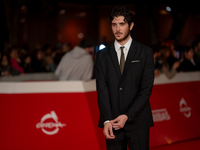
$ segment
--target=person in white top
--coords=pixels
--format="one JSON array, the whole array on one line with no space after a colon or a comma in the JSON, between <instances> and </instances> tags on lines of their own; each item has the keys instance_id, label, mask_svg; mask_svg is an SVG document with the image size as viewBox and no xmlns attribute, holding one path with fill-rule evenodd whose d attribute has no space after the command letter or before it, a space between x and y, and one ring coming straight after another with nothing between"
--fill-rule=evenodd
<instances>
[{"instance_id":1,"label":"person in white top","mask_svg":"<svg viewBox=\"0 0 200 150\"><path fill-rule=\"evenodd\" d=\"M75 46L71 51L66 53L62 58L55 72L56 76L58 76L61 81L68 80L82 80L84 81L89 80L92 78L93 72L93 67L94 65L92 57L90 54L92 51L94 47L94 43L92 40L88 39L84 39L80 42L79 46Z\"/></svg>"}]
</instances>

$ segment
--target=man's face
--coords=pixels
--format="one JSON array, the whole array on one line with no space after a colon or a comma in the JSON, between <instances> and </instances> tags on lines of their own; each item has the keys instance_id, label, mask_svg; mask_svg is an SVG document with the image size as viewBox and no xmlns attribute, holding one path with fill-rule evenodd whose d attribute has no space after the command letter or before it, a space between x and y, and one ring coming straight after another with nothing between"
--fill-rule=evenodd
<instances>
[{"instance_id":1,"label":"man's face","mask_svg":"<svg viewBox=\"0 0 200 150\"><path fill-rule=\"evenodd\" d=\"M8 60L6 56L3 56L2 59L1 65L3 66L7 66L8 64Z\"/></svg>"},{"instance_id":2,"label":"man's face","mask_svg":"<svg viewBox=\"0 0 200 150\"><path fill-rule=\"evenodd\" d=\"M119 16L117 17L116 17L112 20L111 25L113 34L116 40L120 42L121 41L125 40L130 34L130 32L132 29L134 24L132 23L129 27L129 24L128 23L124 21L124 16Z\"/></svg>"},{"instance_id":3,"label":"man's face","mask_svg":"<svg viewBox=\"0 0 200 150\"><path fill-rule=\"evenodd\" d=\"M94 49L94 47L88 47L84 49L89 53L92 53Z\"/></svg>"},{"instance_id":4,"label":"man's face","mask_svg":"<svg viewBox=\"0 0 200 150\"><path fill-rule=\"evenodd\" d=\"M194 53L192 48L187 52L185 52L185 58L189 60L191 60L193 57Z\"/></svg>"}]
</instances>

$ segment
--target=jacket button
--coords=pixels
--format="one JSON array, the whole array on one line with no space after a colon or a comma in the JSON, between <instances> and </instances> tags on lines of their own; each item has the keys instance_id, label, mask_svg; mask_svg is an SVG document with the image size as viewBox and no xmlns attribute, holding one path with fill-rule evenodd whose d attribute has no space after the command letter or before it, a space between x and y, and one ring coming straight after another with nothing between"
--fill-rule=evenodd
<instances>
[{"instance_id":1,"label":"jacket button","mask_svg":"<svg viewBox=\"0 0 200 150\"><path fill-rule=\"evenodd\" d=\"M119 88L119 90L122 90L122 88Z\"/></svg>"}]
</instances>

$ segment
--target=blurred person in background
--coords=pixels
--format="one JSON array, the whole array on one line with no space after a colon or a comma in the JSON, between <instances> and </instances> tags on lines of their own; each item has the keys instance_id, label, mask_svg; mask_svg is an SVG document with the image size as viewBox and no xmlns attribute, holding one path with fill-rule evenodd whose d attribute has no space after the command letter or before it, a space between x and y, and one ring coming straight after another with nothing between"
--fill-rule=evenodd
<instances>
[{"instance_id":1,"label":"blurred person in background","mask_svg":"<svg viewBox=\"0 0 200 150\"><path fill-rule=\"evenodd\" d=\"M34 71L33 67L32 66L32 60L31 55L27 54L24 56L23 57L23 68L25 73L33 73Z\"/></svg>"},{"instance_id":2,"label":"blurred person in background","mask_svg":"<svg viewBox=\"0 0 200 150\"><path fill-rule=\"evenodd\" d=\"M193 47L194 54L193 59L194 57L194 62L195 62L198 68L199 71L200 69L200 41L199 40L195 40L192 44L192 49Z\"/></svg>"},{"instance_id":3,"label":"blurred person in background","mask_svg":"<svg viewBox=\"0 0 200 150\"><path fill-rule=\"evenodd\" d=\"M93 67L94 65L92 57L90 54L93 50L94 46L94 42L91 40L87 38L80 41L79 46L75 46L71 51L66 53L62 58L57 68L55 73L59 78L61 80L90 80L92 76L93 72Z\"/></svg>"},{"instance_id":4,"label":"blurred person in background","mask_svg":"<svg viewBox=\"0 0 200 150\"><path fill-rule=\"evenodd\" d=\"M18 70L21 74L25 72L24 71L23 69L19 64L23 63L22 62L21 60L18 56L18 51L16 47L12 47L10 50L10 61L11 67L15 69L16 70Z\"/></svg>"},{"instance_id":5,"label":"blurred person in background","mask_svg":"<svg viewBox=\"0 0 200 150\"><path fill-rule=\"evenodd\" d=\"M161 44L161 46L165 46L168 47L169 51L169 55L167 59L168 65L169 65L169 69L172 69L175 62L178 62L180 58L180 54L179 51L176 51L174 44L175 43L173 39L167 38L163 40ZM177 68L177 71L179 71L179 68Z\"/></svg>"},{"instance_id":6,"label":"blurred person in background","mask_svg":"<svg viewBox=\"0 0 200 150\"><path fill-rule=\"evenodd\" d=\"M63 56L64 55L66 55L64 54L70 51L70 47L68 43L67 42L63 42L65 43L59 44L61 43L57 44L57 48L56 49L52 54L54 62L56 66L58 65L60 61Z\"/></svg>"},{"instance_id":7,"label":"blurred person in background","mask_svg":"<svg viewBox=\"0 0 200 150\"><path fill-rule=\"evenodd\" d=\"M0 76L6 76L15 75L19 75L20 73L20 71L13 69L10 64L7 56L5 55L3 55L0 62L1 62L0 67Z\"/></svg>"},{"instance_id":8,"label":"blurred person in background","mask_svg":"<svg viewBox=\"0 0 200 150\"><path fill-rule=\"evenodd\" d=\"M53 47L52 49L51 45L47 44L43 46L42 51L43 51L45 56L44 57L45 68L47 72L55 72L56 68L57 65L54 63L54 59L55 55L53 51Z\"/></svg>"},{"instance_id":9,"label":"blurred person in background","mask_svg":"<svg viewBox=\"0 0 200 150\"><path fill-rule=\"evenodd\" d=\"M28 45L23 45L20 49L19 47L18 53L18 57L22 59L22 67L23 65L23 60L26 55L27 57L28 52L29 54L29 49Z\"/></svg>"},{"instance_id":10,"label":"blurred person in background","mask_svg":"<svg viewBox=\"0 0 200 150\"><path fill-rule=\"evenodd\" d=\"M32 62L32 66L34 70L34 71L38 73L39 72L47 72L45 66L44 56L44 52L39 49L35 49L33 52Z\"/></svg>"},{"instance_id":11,"label":"blurred person in background","mask_svg":"<svg viewBox=\"0 0 200 150\"><path fill-rule=\"evenodd\" d=\"M63 54L64 54L70 51L70 47L68 43L67 42L63 42L65 43L62 43L61 49Z\"/></svg>"},{"instance_id":12,"label":"blurred person in background","mask_svg":"<svg viewBox=\"0 0 200 150\"><path fill-rule=\"evenodd\" d=\"M62 53L61 46L62 45L58 44L55 51L52 53L52 56L55 64L58 65L63 55Z\"/></svg>"},{"instance_id":13,"label":"blurred person in background","mask_svg":"<svg viewBox=\"0 0 200 150\"><path fill-rule=\"evenodd\" d=\"M163 65L163 62L160 56L161 55L159 49L157 45L153 45L155 46L151 46L152 50L153 50L154 62L155 68L154 72L154 76L157 77L160 75L160 71Z\"/></svg>"},{"instance_id":14,"label":"blurred person in background","mask_svg":"<svg viewBox=\"0 0 200 150\"><path fill-rule=\"evenodd\" d=\"M53 51L53 50L51 46L52 45L46 44L45 44L42 49L42 51L43 51L45 56L51 56Z\"/></svg>"},{"instance_id":15,"label":"blurred person in background","mask_svg":"<svg viewBox=\"0 0 200 150\"><path fill-rule=\"evenodd\" d=\"M57 66L54 62L54 60L52 56L46 56L45 60L45 64L46 68L45 66L47 72L55 72Z\"/></svg>"},{"instance_id":16,"label":"blurred person in background","mask_svg":"<svg viewBox=\"0 0 200 150\"><path fill-rule=\"evenodd\" d=\"M163 64L161 70L161 72L165 74L167 77L168 78L170 79L174 77L177 72L176 69L178 69L180 65L180 61L178 61L174 62L171 68L170 67L170 66L167 60L168 60L170 53L169 47L167 46L161 46L159 49L161 55L161 59Z\"/></svg>"},{"instance_id":17,"label":"blurred person in background","mask_svg":"<svg viewBox=\"0 0 200 150\"><path fill-rule=\"evenodd\" d=\"M188 46L185 46L184 49L184 59L182 63L181 62L181 67L183 72L193 71L197 71L198 69L197 65L194 60L193 55L194 57L194 52L192 48Z\"/></svg>"}]
</instances>

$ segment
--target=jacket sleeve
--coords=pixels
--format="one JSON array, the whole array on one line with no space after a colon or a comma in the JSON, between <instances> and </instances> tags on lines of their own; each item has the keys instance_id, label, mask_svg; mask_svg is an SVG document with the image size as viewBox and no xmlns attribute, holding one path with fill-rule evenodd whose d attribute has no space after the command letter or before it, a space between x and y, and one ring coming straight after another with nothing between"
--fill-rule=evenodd
<instances>
[{"instance_id":1,"label":"jacket sleeve","mask_svg":"<svg viewBox=\"0 0 200 150\"><path fill-rule=\"evenodd\" d=\"M96 59L95 70L96 76L96 80L97 96L99 109L101 117L103 119L103 123L104 122L108 120L112 120L113 119L112 117L110 101L109 95L108 88L106 80L102 67L101 61L99 57L99 53L97 53Z\"/></svg>"},{"instance_id":2,"label":"jacket sleeve","mask_svg":"<svg viewBox=\"0 0 200 150\"><path fill-rule=\"evenodd\" d=\"M136 120L142 110L149 100L149 98L151 94L153 86L154 78L154 66L153 51L150 49L148 49L145 62L143 70L143 72L141 80L139 89L137 94L134 100L134 101L125 114L126 114L131 121L132 121Z\"/></svg>"}]
</instances>

